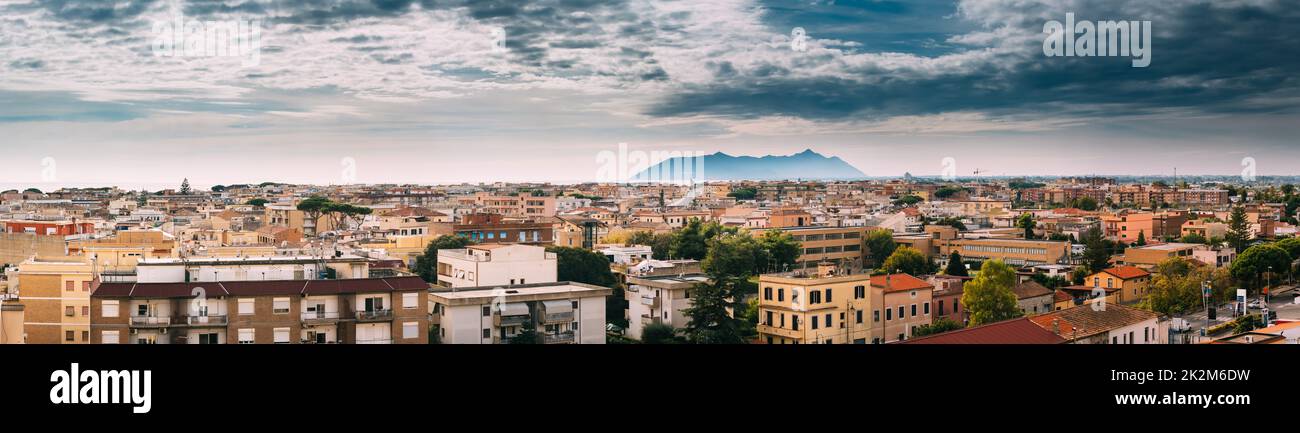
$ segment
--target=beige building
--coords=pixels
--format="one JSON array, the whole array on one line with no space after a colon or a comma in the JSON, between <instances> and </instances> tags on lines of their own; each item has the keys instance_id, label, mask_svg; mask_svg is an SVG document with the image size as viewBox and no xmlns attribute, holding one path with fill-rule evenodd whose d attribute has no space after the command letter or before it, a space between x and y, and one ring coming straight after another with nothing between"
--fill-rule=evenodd
<instances>
[{"instance_id":1,"label":"beige building","mask_svg":"<svg viewBox=\"0 0 1300 433\"><path fill-rule=\"evenodd\" d=\"M18 267L17 284L9 289L17 291L19 300L24 306L24 321L23 331L26 335L26 342L34 344L86 344L90 338L90 295L94 279L92 263L84 256L51 257L36 257L22 262Z\"/></svg>"},{"instance_id":2,"label":"beige building","mask_svg":"<svg viewBox=\"0 0 1300 433\"><path fill-rule=\"evenodd\" d=\"M863 344L878 336L871 320L873 290L868 289L870 276L865 274L847 275L834 275L833 266L827 265L812 273L801 270L789 273L761 275L759 283L759 313L757 329L760 341L767 344Z\"/></svg>"},{"instance_id":3,"label":"beige building","mask_svg":"<svg viewBox=\"0 0 1300 433\"><path fill-rule=\"evenodd\" d=\"M863 243L866 233L872 229L868 227L788 227L779 229L791 235L795 241L800 242L803 249L796 261L795 269L814 269L822 262L831 262L839 268L851 271L855 273L864 267ZM765 229L755 229L752 236L758 237L764 233Z\"/></svg>"},{"instance_id":4,"label":"beige building","mask_svg":"<svg viewBox=\"0 0 1300 433\"><path fill-rule=\"evenodd\" d=\"M471 208L475 212L497 214L513 217L550 217L556 215L556 205L554 197L546 196L535 196L528 194L521 194L514 196L497 196L483 191L470 196L456 198L459 206Z\"/></svg>"},{"instance_id":5,"label":"beige building","mask_svg":"<svg viewBox=\"0 0 1300 433\"><path fill-rule=\"evenodd\" d=\"M442 344L506 344L521 333L530 322L534 328L540 344L606 344L605 298L612 293L613 289L574 282L551 282L499 288L483 287L444 289L431 291L428 296L433 309L431 316Z\"/></svg>"}]
</instances>

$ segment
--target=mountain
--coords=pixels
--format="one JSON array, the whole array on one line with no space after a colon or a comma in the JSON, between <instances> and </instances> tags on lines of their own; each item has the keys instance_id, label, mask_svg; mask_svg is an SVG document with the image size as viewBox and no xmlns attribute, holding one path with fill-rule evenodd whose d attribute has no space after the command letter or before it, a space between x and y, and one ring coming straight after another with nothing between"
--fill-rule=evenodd
<instances>
[{"instance_id":1,"label":"mountain","mask_svg":"<svg viewBox=\"0 0 1300 433\"><path fill-rule=\"evenodd\" d=\"M746 156L733 156L720 152L703 157L703 180L792 180L796 179L823 180L859 179L867 177L864 173L837 157L826 157L808 148L802 152L786 156L769 155L760 157ZM651 173L662 169L665 174L680 164L689 164L689 167L699 167L698 163L682 158L672 158L661 162L634 176L631 181L646 181Z\"/></svg>"}]
</instances>

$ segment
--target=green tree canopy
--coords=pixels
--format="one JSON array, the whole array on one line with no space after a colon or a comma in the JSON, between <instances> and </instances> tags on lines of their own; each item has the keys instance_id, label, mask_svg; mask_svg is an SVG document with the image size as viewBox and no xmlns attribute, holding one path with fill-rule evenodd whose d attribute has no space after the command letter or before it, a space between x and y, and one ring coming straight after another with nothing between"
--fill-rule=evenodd
<instances>
[{"instance_id":1,"label":"green tree canopy","mask_svg":"<svg viewBox=\"0 0 1300 433\"><path fill-rule=\"evenodd\" d=\"M1032 214L1028 213L1023 213L1018 219L1016 225L1019 228L1023 230L1024 239L1035 239L1034 229L1036 228L1036 222Z\"/></svg>"},{"instance_id":2,"label":"green tree canopy","mask_svg":"<svg viewBox=\"0 0 1300 433\"><path fill-rule=\"evenodd\" d=\"M963 276L961 277L969 276L968 272L961 256L955 249L950 255L944 274L952 276Z\"/></svg>"},{"instance_id":3,"label":"green tree canopy","mask_svg":"<svg viewBox=\"0 0 1300 433\"><path fill-rule=\"evenodd\" d=\"M780 230L767 230L758 239L759 245L766 251L766 255L770 263L760 263L759 266L765 269L771 265L770 271L781 271L794 266L802 251L802 245L787 232Z\"/></svg>"},{"instance_id":4,"label":"green tree canopy","mask_svg":"<svg viewBox=\"0 0 1300 433\"><path fill-rule=\"evenodd\" d=\"M1239 254L1245 251L1249 243L1251 237L1249 231L1250 226L1244 206L1237 206L1232 209L1228 223L1228 230L1225 239L1229 245L1233 247Z\"/></svg>"},{"instance_id":5,"label":"green tree canopy","mask_svg":"<svg viewBox=\"0 0 1300 433\"><path fill-rule=\"evenodd\" d=\"M1261 288L1265 283L1266 279L1272 271L1271 277L1274 284L1280 280L1276 275L1288 272L1292 261L1290 255L1282 248L1274 244L1262 244L1248 248L1232 262L1230 266L1231 274L1241 285L1251 290Z\"/></svg>"},{"instance_id":6,"label":"green tree canopy","mask_svg":"<svg viewBox=\"0 0 1300 433\"><path fill-rule=\"evenodd\" d=\"M876 266L880 266L894 251L898 247L893 238L893 232L887 229L877 229L867 233L864 241L866 250L870 256L871 263Z\"/></svg>"},{"instance_id":7,"label":"green tree canopy","mask_svg":"<svg viewBox=\"0 0 1300 433\"><path fill-rule=\"evenodd\" d=\"M1016 296L1011 289L1016 284L1017 276L1014 270L1000 260L993 259L984 262L978 275L964 285L961 302L969 317L969 326L973 327L1015 318L1022 315Z\"/></svg>"},{"instance_id":8,"label":"green tree canopy","mask_svg":"<svg viewBox=\"0 0 1300 433\"><path fill-rule=\"evenodd\" d=\"M904 246L897 249L886 259L881 269L887 273L895 273L900 272L915 276L929 274L937 271L937 266L929 258L919 251L913 248Z\"/></svg>"},{"instance_id":9,"label":"green tree canopy","mask_svg":"<svg viewBox=\"0 0 1300 433\"><path fill-rule=\"evenodd\" d=\"M641 342L645 344L675 344L680 342L679 338L676 334L676 330L672 326L658 322L646 325L642 330L641 335Z\"/></svg>"},{"instance_id":10,"label":"green tree canopy","mask_svg":"<svg viewBox=\"0 0 1300 433\"><path fill-rule=\"evenodd\" d=\"M245 204L257 207L263 207L270 202L269 200L262 198L253 198L255 199L248 200Z\"/></svg>"}]
</instances>

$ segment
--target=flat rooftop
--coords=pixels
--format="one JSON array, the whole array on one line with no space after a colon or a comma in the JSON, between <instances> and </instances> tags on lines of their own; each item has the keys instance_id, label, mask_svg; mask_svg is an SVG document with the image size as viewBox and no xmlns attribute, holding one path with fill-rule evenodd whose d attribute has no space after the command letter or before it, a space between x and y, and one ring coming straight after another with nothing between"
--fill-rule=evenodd
<instances>
[{"instance_id":1,"label":"flat rooftop","mask_svg":"<svg viewBox=\"0 0 1300 433\"><path fill-rule=\"evenodd\" d=\"M351 261L365 261L363 257L351 255L346 255L339 257L328 257L322 258L314 256L294 255L296 256L257 256L235 257L199 257L177 258L172 257L140 259L138 263L139 266L158 265L169 265L188 264L195 265L214 264L286 263L305 262L315 262L323 260L328 262Z\"/></svg>"},{"instance_id":2,"label":"flat rooftop","mask_svg":"<svg viewBox=\"0 0 1300 433\"><path fill-rule=\"evenodd\" d=\"M607 296L612 293L612 289L583 283L564 281L560 282L505 286L486 286L431 290L430 294L445 301L449 304L476 304L489 303L500 296L504 296L511 301L563 299L584 297Z\"/></svg>"}]
</instances>

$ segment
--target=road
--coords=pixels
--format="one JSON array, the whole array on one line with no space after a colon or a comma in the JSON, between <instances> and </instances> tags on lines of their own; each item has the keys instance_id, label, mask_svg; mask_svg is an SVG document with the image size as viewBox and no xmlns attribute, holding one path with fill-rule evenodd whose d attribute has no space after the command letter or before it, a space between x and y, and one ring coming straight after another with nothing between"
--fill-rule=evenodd
<instances>
[{"instance_id":1,"label":"road","mask_svg":"<svg viewBox=\"0 0 1300 433\"><path fill-rule=\"evenodd\" d=\"M1300 320L1300 305L1294 304L1292 294L1297 292L1295 286L1279 286L1276 293L1270 298L1269 307L1270 311L1276 311L1278 319ZM1182 317L1189 321L1193 334L1199 334L1200 330L1206 326L1206 311L1198 311L1198 312L1185 315ZM1210 327L1233 319L1233 312L1230 304L1217 309L1217 320L1210 323ZM1259 313L1258 309L1252 309L1251 313Z\"/></svg>"}]
</instances>

